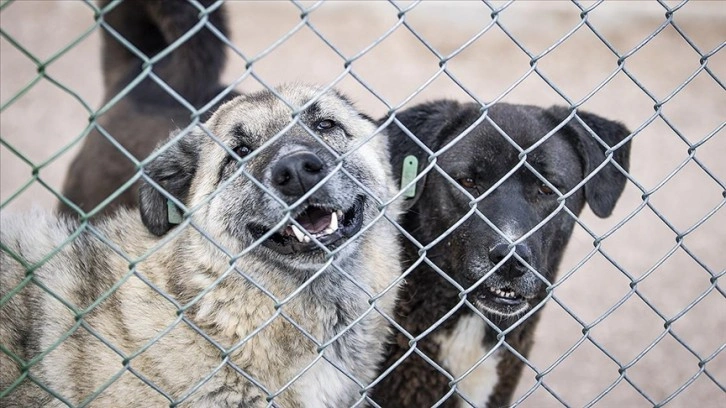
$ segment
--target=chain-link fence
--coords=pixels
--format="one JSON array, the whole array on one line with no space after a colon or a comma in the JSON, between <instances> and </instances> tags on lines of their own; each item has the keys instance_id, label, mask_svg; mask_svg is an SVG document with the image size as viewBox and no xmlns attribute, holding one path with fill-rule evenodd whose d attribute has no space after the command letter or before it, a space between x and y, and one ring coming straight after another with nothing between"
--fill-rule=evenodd
<instances>
[{"instance_id":1,"label":"chain-link fence","mask_svg":"<svg viewBox=\"0 0 726 408\"><path fill-rule=\"evenodd\" d=\"M726 166L720 158L726 150L724 131L726 105L725 78L726 10L724 2L227 2L229 37L217 30L228 55L222 82L244 93L270 88L283 82L302 81L336 87L353 99L360 110L376 118L390 117L423 101L446 98L487 106L499 102L576 107L626 124L632 133L632 152L625 190L610 218L598 218L588 209L576 217L574 232L540 318L532 350L527 359L512 401L522 406L726 406L726 296L720 283L726 270L726 211ZM0 5L0 162L1 170L0 201L4 213L34 206L56 207L68 163L101 117L130 91L103 104L100 31L109 29L97 4L88 2L3 1ZM275 318L291 322L301 333L318 342L284 310L291 297L275 301ZM212 28L206 16L221 5L216 2L206 10L197 2L202 20L188 34ZM22 288L8 292L4 287L1 308ZM449 377L453 391L465 378ZM14 382L0 392L7 395L18 385ZM149 385L172 401L161 386ZM93 332L80 317L78 327ZM224 253L225 258L236 259L240 253ZM145 378L128 365L123 370ZM189 105L189 117L197 117L195 108ZM279 390L266 390L270 398ZM234 367L244 377L244 368Z\"/></svg>"}]
</instances>

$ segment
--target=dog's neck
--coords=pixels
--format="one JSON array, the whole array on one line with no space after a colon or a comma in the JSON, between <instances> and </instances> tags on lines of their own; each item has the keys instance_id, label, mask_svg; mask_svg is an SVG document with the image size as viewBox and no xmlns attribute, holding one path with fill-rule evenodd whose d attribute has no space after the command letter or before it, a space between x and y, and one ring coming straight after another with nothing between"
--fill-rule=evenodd
<instances>
[{"instance_id":1,"label":"dog's neck","mask_svg":"<svg viewBox=\"0 0 726 408\"><path fill-rule=\"evenodd\" d=\"M327 341L349 325L365 311L369 295L339 271L354 270L353 263L361 261L351 257L335 261L336 266L327 266L322 273L315 275L316 270L298 271L273 264L257 255L249 254L236 259L210 242L204 237L192 230L181 234L155 254L166 261L174 271L162 285L180 305L186 306L185 315L208 330L233 342L248 335L250 331L281 310L310 334L322 341ZM231 319L254 323L249 329L229 323ZM258 292L257 304L251 305L249 300L251 292ZM350 310L354 304L360 304L360 310ZM202 294L215 291L215 296L206 296ZM356 301L350 297L356 294L361 298ZM318 317L317 311L327 311ZM285 275L290 279L278 279ZM337 304L346 302L346 307ZM225 327L222 332L216 327Z\"/></svg>"}]
</instances>

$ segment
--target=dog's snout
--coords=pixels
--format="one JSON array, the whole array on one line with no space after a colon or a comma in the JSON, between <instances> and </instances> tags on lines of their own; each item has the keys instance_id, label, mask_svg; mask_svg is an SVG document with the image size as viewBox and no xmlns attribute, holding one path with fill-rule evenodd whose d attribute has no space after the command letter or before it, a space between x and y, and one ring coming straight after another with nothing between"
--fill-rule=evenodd
<instances>
[{"instance_id":1,"label":"dog's snout","mask_svg":"<svg viewBox=\"0 0 726 408\"><path fill-rule=\"evenodd\" d=\"M512 255L504 264L500 266L498 273L506 278L514 278L523 276L527 272L528 268ZM495 264L497 264L503 260L511 251L511 247L504 243L500 243L491 248L489 252L489 259ZM516 254L524 261L528 264L531 264L532 252L528 245L524 244L516 244Z\"/></svg>"},{"instance_id":2,"label":"dog's snout","mask_svg":"<svg viewBox=\"0 0 726 408\"><path fill-rule=\"evenodd\" d=\"M296 152L280 159L272 168L272 180L274 187L284 194L290 196L300 196L304 194L325 177L325 165L321 159L315 154L311 152Z\"/></svg>"}]
</instances>

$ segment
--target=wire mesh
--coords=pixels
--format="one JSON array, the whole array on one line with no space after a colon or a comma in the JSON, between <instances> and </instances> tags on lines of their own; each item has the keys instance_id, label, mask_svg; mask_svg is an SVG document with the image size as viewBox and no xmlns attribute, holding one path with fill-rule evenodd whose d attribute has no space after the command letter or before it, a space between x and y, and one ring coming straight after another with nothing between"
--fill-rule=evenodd
<instances>
[{"instance_id":1,"label":"wire mesh","mask_svg":"<svg viewBox=\"0 0 726 408\"><path fill-rule=\"evenodd\" d=\"M726 272L724 214L726 168L723 163L726 96L723 80L725 34L722 4L689 1L622 4L571 1L545 5L525 2L440 3L391 1L384 3L287 2L228 4L232 35L228 36L208 19L225 2L219 1L208 6L189 0L199 11L199 22L157 55L146 55L104 21L104 16L121 2L102 7L90 1L57 3L5 1L0 4L3 87L0 93L2 176L0 207L6 213L42 199L48 208L59 200L80 214L81 224L50 253L33 265L3 243L2 250L25 267L27 276L16 288L3 288L2 308L21 291L35 285L71 310L75 323L44 352L27 361L0 343L4 361L19 364L22 375L0 390L0 399L9 396L22 381L31 381L68 406L86 406L124 375L131 374L161 395L172 406L181 405L220 371L230 369L264 392L266 406L277 406L277 398L323 359L356 383L360 393L354 405L380 406L370 391L406 359L416 355L449 381L449 389L434 406L444 406L460 396L465 407L477 404L458 387L500 349L510 352L525 365L511 404L525 406L665 406L722 406L726 401L725 293L719 282ZM323 342L287 312L286 307L305 287L281 299L236 265L239 259L271 235L264 236L240 253L229 250L190 217L215 196L190 209L171 194L163 192L185 214L183 223L140 257L130 256L89 221L140 180L163 190L143 169L173 144L200 127L208 138L230 153L224 142L202 124L202 117L236 88L248 91L265 88L284 100L274 85L296 79L323 83L323 90L338 88L353 96L366 111L385 118L378 131L390 126L405 127L397 115L417 102L449 96L479 104L483 115L450 144L434 151L417 141L429 160L423 172L457 183L438 160L482 122L498 127L485 113L501 101L570 107L572 119L589 128L576 112L594 111L627 123L632 133L618 145L607 145L592 128L587 131L605 149L606 161L570 191L559 191L527 158L558 129L525 149L499 128L501 135L519 151L520 161L510 174L525 168L558 194L559 207L530 231L507 244L522 243L561 212L575 220L575 232L555 282L529 264L528 269L547 285L546 299L512 326L502 330L466 296L498 270L494 268L470 287L464 287L426 255L470 218L481 219L504 238L508 236L476 206L503 184L508 175L477 197L460 188L473 204L470 211L441 236L423 244L401 226L400 233L418 248L418 258L382 293L366 293L370 306L333 338ZM189 113L190 122L167 146L140 161L96 121L146 80L153 81ZM35 271L84 233L107 247L128 266L128 271L95 301L81 308L57 295L34 276ZM176 319L133 353L124 352L85 321L85 317L131 279L138 279L176 311ZM187 228L207 239L229 268L188 303L182 303L153 283L137 266ZM31 373L32 368L74 333L82 331L97 339L123 362L112 377L76 404ZM229 276L240 277L271 299L275 313L232 346L220 344L184 313ZM230 60L224 76L229 85L203 107L195 107L154 72L154 66L201 30L209 30L225 44ZM80 144L95 129L133 164L136 174L96 207L86 211L64 197L59 186L66 165ZM219 350L219 364L176 396L133 367L133 360L179 326L187 327ZM337 339L370 314L383 314L395 331L403 333L411 347L396 364L369 383L359 381L325 352ZM282 386L271 390L230 357L270 324L284 320L315 346L318 355ZM411 334L378 306L377 300L421 266L428 265L460 294L460 301L425 331ZM460 376L417 346L462 310L468 310L485 322L498 341ZM93 66L93 79L80 68L99 48L98 35L103 29L142 61L142 71L118 94L100 104L101 69ZM571 211L564 202L610 163L627 178L627 187L613 215L604 220ZM533 351L527 355L510 346L506 336L537 314L542 314ZM311 282L329 266L356 285L356 279L334 262L339 251L325 249L329 260L311 277ZM634 143L630 171L617 164L612 155L627 142ZM286 100L293 121L269 141L274 143L296 124L304 108ZM52 19L65 27L57 39L44 30L24 30L20 21L36 20L34 28L52 29ZM317 189L287 207L278 227L296 222L290 212ZM375 222L394 221L385 210L392 200L375 197L381 214ZM251 179L261 190L267 187L241 168L235 176ZM323 146L329 146L308 127L307 133ZM512 258L528 263L512 250L502 262ZM341 164L348 158L329 149ZM335 171L355 178L339 164Z\"/></svg>"}]
</instances>

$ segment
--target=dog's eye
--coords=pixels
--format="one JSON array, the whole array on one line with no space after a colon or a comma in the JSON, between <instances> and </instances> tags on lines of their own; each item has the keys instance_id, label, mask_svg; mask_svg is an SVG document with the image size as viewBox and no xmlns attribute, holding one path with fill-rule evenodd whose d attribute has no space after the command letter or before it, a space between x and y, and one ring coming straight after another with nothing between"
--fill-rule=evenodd
<instances>
[{"instance_id":1,"label":"dog's eye","mask_svg":"<svg viewBox=\"0 0 726 408\"><path fill-rule=\"evenodd\" d=\"M539 185L538 192L543 195L552 195L556 192L544 183L540 183Z\"/></svg>"},{"instance_id":2,"label":"dog's eye","mask_svg":"<svg viewBox=\"0 0 726 408\"><path fill-rule=\"evenodd\" d=\"M457 180L458 183L462 186L468 189L473 189L477 187L476 182L474 179L470 178L462 178Z\"/></svg>"},{"instance_id":3,"label":"dog's eye","mask_svg":"<svg viewBox=\"0 0 726 408\"><path fill-rule=\"evenodd\" d=\"M329 130L333 128L337 125L333 120L328 119L324 119L317 122L315 126L317 130L326 131L324 130Z\"/></svg>"},{"instance_id":4,"label":"dog's eye","mask_svg":"<svg viewBox=\"0 0 726 408\"><path fill-rule=\"evenodd\" d=\"M245 145L241 145L234 149L235 154L236 154L241 158L243 158L252 152L252 149Z\"/></svg>"}]
</instances>

